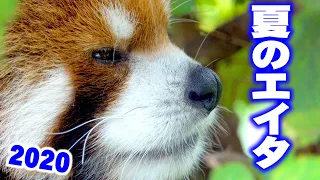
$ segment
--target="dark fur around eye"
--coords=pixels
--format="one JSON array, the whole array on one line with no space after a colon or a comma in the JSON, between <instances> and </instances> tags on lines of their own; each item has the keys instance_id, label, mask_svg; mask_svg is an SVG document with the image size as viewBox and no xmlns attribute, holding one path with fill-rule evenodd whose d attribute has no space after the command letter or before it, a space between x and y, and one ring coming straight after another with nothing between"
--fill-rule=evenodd
<instances>
[{"instance_id":1,"label":"dark fur around eye","mask_svg":"<svg viewBox=\"0 0 320 180\"><path fill-rule=\"evenodd\" d=\"M117 50L113 48L102 48L97 50L96 50L92 52L92 58L99 63L106 64L116 64L127 60L126 54Z\"/></svg>"}]
</instances>

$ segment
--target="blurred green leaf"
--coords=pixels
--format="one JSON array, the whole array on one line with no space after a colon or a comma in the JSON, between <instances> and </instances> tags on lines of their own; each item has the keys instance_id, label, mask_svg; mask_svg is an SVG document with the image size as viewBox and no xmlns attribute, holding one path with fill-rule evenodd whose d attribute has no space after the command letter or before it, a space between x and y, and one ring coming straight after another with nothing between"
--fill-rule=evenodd
<instances>
[{"instance_id":1,"label":"blurred green leaf","mask_svg":"<svg viewBox=\"0 0 320 180\"><path fill-rule=\"evenodd\" d=\"M249 0L243 0L242 2L231 0L196 0L196 2L197 14L200 25L199 24L200 29L206 32L210 32L214 29L218 28L221 25L231 20L235 17L242 14L247 11L248 4Z\"/></svg>"},{"instance_id":2,"label":"blurred green leaf","mask_svg":"<svg viewBox=\"0 0 320 180\"><path fill-rule=\"evenodd\" d=\"M312 144L319 142L320 138L320 130L319 132L320 124L319 109L311 109L301 112L293 112L288 115L288 117L284 120L285 126L284 130L287 135L294 141L295 148L300 148Z\"/></svg>"},{"instance_id":3,"label":"blurred green leaf","mask_svg":"<svg viewBox=\"0 0 320 180\"><path fill-rule=\"evenodd\" d=\"M320 163L320 157L318 156L300 156L302 157L290 158L286 159L281 165L272 172L271 176L271 180L282 180L286 179L295 180L313 180L320 179L319 167Z\"/></svg>"},{"instance_id":4,"label":"blurred green leaf","mask_svg":"<svg viewBox=\"0 0 320 180\"><path fill-rule=\"evenodd\" d=\"M5 31L5 27L6 25L11 19L15 12L16 2L17 4L18 0L1 0L0 3L0 55L2 54L3 50L3 36ZM4 65L1 61L0 66L0 70Z\"/></svg>"},{"instance_id":5,"label":"blurred green leaf","mask_svg":"<svg viewBox=\"0 0 320 180\"><path fill-rule=\"evenodd\" d=\"M249 103L249 104L242 100L236 100L233 107L234 111L237 115L239 118L238 135L240 139L243 149L247 156L251 157L251 153L250 155L249 150L250 149L260 141L262 137L264 137L265 134L267 130L264 128L257 128L249 118L253 113L259 112L268 108L273 105L271 104L273 103L253 103L255 104Z\"/></svg>"},{"instance_id":6,"label":"blurred green leaf","mask_svg":"<svg viewBox=\"0 0 320 180\"><path fill-rule=\"evenodd\" d=\"M306 13L319 12L320 8L320 1L318 0L297 0L297 1L296 5L302 7L304 11L304 13Z\"/></svg>"},{"instance_id":7,"label":"blurred green leaf","mask_svg":"<svg viewBox=\"0 0 320 180\"><path fill-rule=\"evenodd\" d=\"M15 11L15 6L18 1L19 0L1 0L0 3L0 25L3 26L4 24L5 23L11 18Z\"/></svg>"},{"instance_id":8,"label":"blurred green leaf","mask_svg":"<svg viewBox=\"0 0 320 180\"><path fill-rule=\"evenodd\" d=\"M17 4L18 0L3 0L1 1L0 2L0 37L4 36L3 35L5 25L10 21L15 12L16 2ZM0 39L1 41L1 37Z\"/></svg>"},{"instance_id":9,"label":"blurred green leaf","mask_svg":"<svg viewBox=\"0 0 320 180\"><path fill-rule=\"evenodd\" d=\"M213 173L212 171L209 178L211 180L253 180L255 179L249 168L244 165L240 163L229 163L231 164L227 164L214 169Z\"/></svg>"},{"instance_id":10,"label":"blurred green leaf","mask_svg":"<svg viewBox=\"0 0 320 180\"><path fill-rule=\"evenodd\" d=\"M248 92L250 88L251 88L253 84L251 79L252 73L252 69L248 60L248 56L249 52L248 48L244 48L226 60L222 60L217 63L217 73L220 77L223 84L223 93L221 103L224 106L230 109L233 109L234 102L237 100L243 100L248 102Z\"/></svg>"},{"instance_id":11,"label":"blurred green leaf","mask_svg":"<svg viewBox=\"0 0 320 180\"><path fill-rule=\"evenodd\" d=\"M319 59L320 55L320 38L319 34L320 24L320 13L319 8L316 12L312 10L312 5L319 6L319 2L308 0L309 4L304 4L302 10L294 18L294 32L292 42L294 50L294 58L291 66L290 67L290 77L291 81L290 86L294 89L293 102L293 110L285 119L285 125L284 130L294 141L296 148L299 148L317 142L320 137L320 90L320 70L319 72L320 63Z\"/></svg>"},{"instance_id":12,"label":"blurred green leaf","mask_svg":"<svg viewBox=\"0 0 320 180\"><path fill-rule=\"evenodd\" d=\"M320 70L319 72L320 63L319 59L320 55L319 47L320 47L320 37L319 33L320 25L320 11L310 14L307 12L303 11L296 16L294 20L294 33L293 37L292 42L294 49L294 59L292 64L290 68L291 80L291 86L294 90L294 103L293 103L295 111L307 110L317 108L320 110L320 92L319 94L320 86Z\"/></svg>"},{"instance_id":13,"label":"blurred green leaf","mask_svg":"<svg viewBox=\"0 0 320 180\"><path fill-rule=\"evenodd\" d=\"M177 0L172 2L172 15L175 16L180 16L188 14L195 8L195 4L194 0Z\"/></svg>"}]
</instances>

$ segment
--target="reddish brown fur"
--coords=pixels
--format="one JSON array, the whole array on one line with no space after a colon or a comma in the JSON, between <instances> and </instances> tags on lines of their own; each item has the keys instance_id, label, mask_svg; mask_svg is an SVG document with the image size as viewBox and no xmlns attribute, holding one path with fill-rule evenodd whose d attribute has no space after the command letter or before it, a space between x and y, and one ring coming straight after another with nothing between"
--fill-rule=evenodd
<instances>
[{"instance_id":1,"label":"reddish brown fur","mask_svg":"<svg viewBox=\"0 0 320 180\"><path fill-rule=\"evenodd\" d=\"M116 65L100 65L91 58L91 52L102 47L113 47L116 41L116 38L109 29L105 19L102 14L103 4L108 6L116 2L120 5L125 1L125 9L129 11L135 16L136 26L134 35L130 40L122 41L117 45L122 51L131 52L143 51L149 53L164 45L169 41L167 36L168 16L164 9L161 1L146 0L124 0L120 1L116 0L76 0L25 0L19 5L18 18L8 28L5 41L6 45L5 50L5 54L8 60L8 66L1 72L0 101L5 100L4 94L8 94L16 88L11 82L18 79L26 85L36 84L44 79L47 71L60 67L64 67L68 72L72 80L72 85L75 90L74 95L74 99L81 97L81 100L92 100L94 104L98 104L94 113L100 113L106 110L106 107L115 102L130 73L128 65L126 62ZM76 117L77 109L70 108L60 115L59 119L52 131L56 132L65 130L77 123L81 123L81 117ZM48 140L43 146L51 146L58 140L50 136Z\"/></svg>"},{"instance_id":2,"label":"reddish brown fur","mask_svg":"<svg viewBox=\"0 0 320 180\"><path fill-rule=\"evenodd\" d=\"M43 70L49 70L63 65L67 66L71 75L77 76L79 72L86 72L94 77L99 77L102 85L110 79L110 74L116 74L115 71L127 71L125 65L120 68L100 66L93 62L91 58L91 51L98 48L105 47L112 47L116 40L114 36L110 31L101 13L102 9L102 4L108 5L115 2L111 0L104 0L103 2L99 0L79 0L75 1L71 0L24 0L19 9L18 16L18 20L8 27L8 32L6 38L6 55L9 59L9 66L5 71L9 76L2 75L1 81L5 82L12 78L11 76L17 76L24 79L28 82L33 82L40 81L43 76ZM162 1L157 1L143 0L139 0L138 4L136 0L126 0L125 8L135 15L135 19L138 23L134 36L129 42L123 42L118 46L125 51L145 51L149 53L154 49L164 44L168 41L167 32L168 18L164 9L159 7L163 6ZM116 1L118 4L123 5L120 1ZM76 82L77 77L73 77ZM123 80L123 77L118 78Z\"/></svg>"}]
</instances>

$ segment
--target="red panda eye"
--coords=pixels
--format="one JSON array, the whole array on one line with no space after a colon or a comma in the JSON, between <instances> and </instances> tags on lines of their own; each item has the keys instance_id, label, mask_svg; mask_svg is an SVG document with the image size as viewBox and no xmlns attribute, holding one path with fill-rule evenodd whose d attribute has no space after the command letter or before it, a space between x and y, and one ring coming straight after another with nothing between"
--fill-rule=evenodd
<instances>
[{"instance_id":1,"label":"red panda eye","mask_svg":"<svg viewBox=\"0 0 320 180\"><path fill-rule=\"evenodd\" d=\"M115 64L123 61L126 60L125 55L125 54L113 48L103 48L92 52L92 58L96 61L103 64Z\"/></svg>"}]
</instances>

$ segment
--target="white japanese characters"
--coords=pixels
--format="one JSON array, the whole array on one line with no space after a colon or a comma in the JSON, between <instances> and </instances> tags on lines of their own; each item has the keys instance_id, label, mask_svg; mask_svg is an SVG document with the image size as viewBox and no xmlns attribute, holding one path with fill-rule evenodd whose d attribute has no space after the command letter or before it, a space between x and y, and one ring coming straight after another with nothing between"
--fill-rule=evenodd
<instances>
[{"instance_id":1,"label":"white japanese characters","mask_svg":"<svg viewBox=\"0 0 320 180\"><path fill-rule=\"evenodd\" d=\"M276 137L268 136L266 138L259 147L252 151L258 156L266 155L268 157L263 160L257 162L257 166L258 164L261 168L265 169L276 163L283 155L287 150L289 147L290 146L288 142L284 140L279 141L278 142ZM276 149L274 152L269 149L273 147L277 148Z\"/></svg>"},{"instance_id":2,"label":"white japanese characters","mask_svg":"<svg viewBox=\"0 0 320 180\"><path fill-rule=\"evenodd\" d=\"M286 31L289 24L288 16L289 18L290 5L252 5L253 17L253 28L255 32L252 33L254 39L255 38L273 37L280 38L288 38L290 32Z\"/></svg>"},{"instance_id":3,"label":"white japanese characters","mask_svg":"<svg viewBox=\"0 0 320 180\"><path fill-rule=\"evenodd\" d=\"M257 167L263 170L266 170L274 165L281 160L288 151L291 146L289 140L282 136L281 131L281 119L286 112L290 110L290 101L292 97L292 91L289 89L283 89L281 85L287 82L289 74L285 69L289 62L291 57L291 53L288 42L290 31L290 19L292 4L271 5L251 4L252 18L252 28L253 32L251 32L253 38L254 46L252 50L251 58L255 69L254 78L255 83L262 84L264 88L260 89L255 89L251 91L251 100L254 102L264 100L275 102L275 107L274 107L263 113L252 118L255 123L259 126L264 126L269 129L267 134L260 144L253 148L252 153L256 156L255 163Z\"/></svg>"},{"instance_id":4,"label":"white japanese characters","mask_svg":"<svg viewBox=\"0 0 320 180\"><path fill-rule=\"evenodd\" d=\"M287 74L285 73L256 73L255 76L255 80L260 82L265 82L266 86L266 90L260 91L256 91L252 92L252 97L254 100L263 99L290 99L290 95L291 95L290 91L283 91L277 90L277 83L281 81L286 82L287 80Z\"/></svg>"},{"instance_id":5,"label":"white japanese characters","mask_svg":"<svg viewBox=\"0 0 320 180\"><path fill-rule=\"evenodd\" d=\"M252 55L254 64L259 68L265 68L271 63L272 66L274 70L284 67L288 62L290 57L290 51L288 47L283 43L278 41L270 40L266 41L264 41L260 43L255 47L253 52ZM281 52L281 56L275 61L271 62L273 59L277 48ZM265 57L262 60L261 55L262 53L266 48L267 50Z\"/></svg>"}]
</instances>

